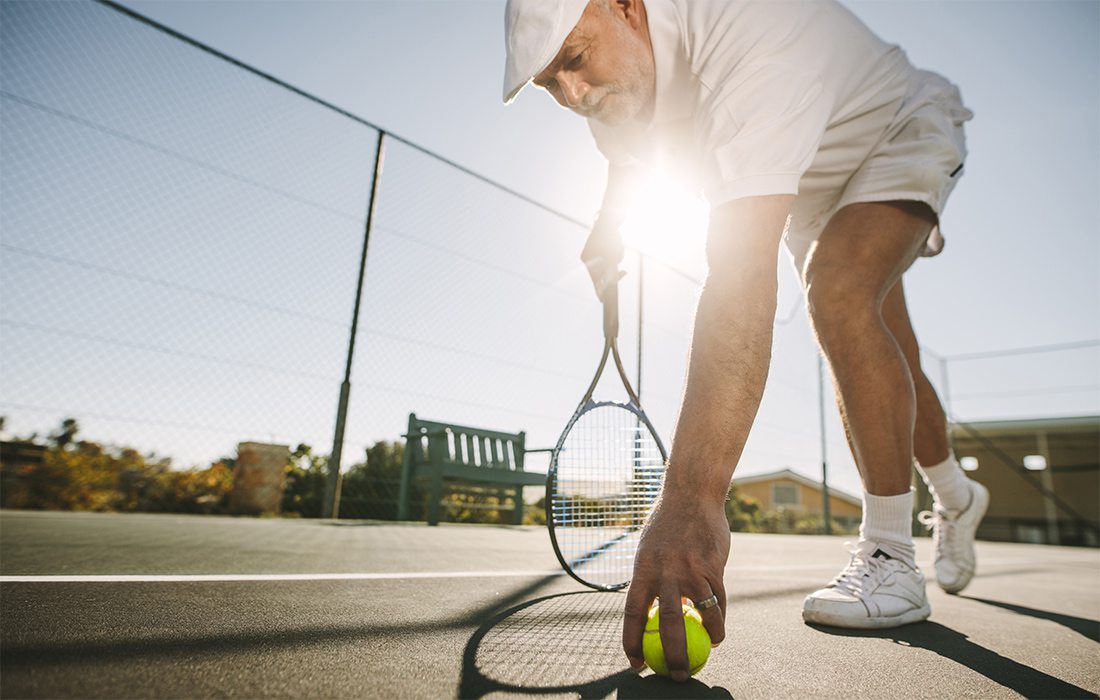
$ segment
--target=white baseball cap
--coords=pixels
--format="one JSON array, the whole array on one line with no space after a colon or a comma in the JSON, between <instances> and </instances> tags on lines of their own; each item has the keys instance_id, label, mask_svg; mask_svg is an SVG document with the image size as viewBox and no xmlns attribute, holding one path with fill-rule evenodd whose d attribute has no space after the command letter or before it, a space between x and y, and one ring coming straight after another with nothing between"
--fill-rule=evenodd
<instances>
[{"instance_id":1,"label":"white baseball cap","mask_svg":"<svg viewBox=\"0 0 1100 700\"><path fill-rule=\"evenodd\" d=\"M549 65L561 48L565 40L579 21L590 0L508 0L505 12L505 39L507 55L503 88L503 99L505 104L511 103L522 89Z\"/></svg>"}]
</instances>

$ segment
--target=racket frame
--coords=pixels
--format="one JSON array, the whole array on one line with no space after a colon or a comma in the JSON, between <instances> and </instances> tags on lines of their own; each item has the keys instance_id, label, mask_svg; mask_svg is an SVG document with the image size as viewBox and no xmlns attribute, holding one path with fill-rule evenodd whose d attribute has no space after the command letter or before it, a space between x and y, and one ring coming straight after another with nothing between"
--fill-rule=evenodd
<instances>
[{"instance_id":1,"label":"racket frame","mask_svg":"<svg viewBox=\"0 0 1100 700\"><path fill-rule=\"evenodd\" d=\"M547 524L551 541L556 557L566 573L582 584L597 590L606 591L620 590L629 585L630 579L614 584L597 584L586 580L576 573L563 554L557 540L554 513L554 494L557 481L558 459L565 442L576 422L587 412L602 407L614 407L630 411L649 431L660 453L662 464L667 466L668 456L660 437L640 405L640 401L630 382L622 363L617 344L618 324L618 275L616 271L613 281L605 285L601 300L603 304L604 346L601 358L593 379L579 405L563 431L553 450L547 475L545 501L547 512ZM629 401L625 403L610 401L593 401L592 396L601 378L609 357L613 359L618 374L629 396Z\"/></svg>"}]
</instances>

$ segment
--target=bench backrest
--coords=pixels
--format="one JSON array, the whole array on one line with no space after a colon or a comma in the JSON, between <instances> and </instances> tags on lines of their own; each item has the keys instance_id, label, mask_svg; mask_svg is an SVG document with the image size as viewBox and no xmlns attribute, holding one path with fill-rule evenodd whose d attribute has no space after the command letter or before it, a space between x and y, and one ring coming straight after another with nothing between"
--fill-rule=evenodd
<instances>
[{"instance_id":1,"label":"bench backrest","mask_svg":"<svg viewBox=\"0 0 1100 700\"><path fill-rule=\"evenodd\" d=\"M451 464L517 471L523 471L525 444L525 432L508 433L452 424L421 420L413 412L409 417L406 448L408 460L413 467L425 464Z\"/></svg>"}]
</instances>

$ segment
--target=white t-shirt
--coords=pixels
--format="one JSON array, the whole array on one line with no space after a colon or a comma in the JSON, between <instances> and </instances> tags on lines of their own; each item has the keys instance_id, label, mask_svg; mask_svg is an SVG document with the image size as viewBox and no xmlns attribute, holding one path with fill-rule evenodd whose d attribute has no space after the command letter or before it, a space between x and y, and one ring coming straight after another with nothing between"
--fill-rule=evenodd
<instances>
[{"instance_id":1,"label":"white t-shirt","mask_svg":"<svg viewBox=\"0 0 1100 700\"><path fill-rule=\"evenodd\" d=\"M645 0L656 68L655 110L651 123L630 122L613 128L589 119L589 126L601 151L614 167L657 166L701 189L712 206L752 195L797 194L817 182L835 182L835 174L855 171L890 124L905 93L913 69L902 50L879 39L849 11L834 0Z\"/></svg>"}]
</instances>

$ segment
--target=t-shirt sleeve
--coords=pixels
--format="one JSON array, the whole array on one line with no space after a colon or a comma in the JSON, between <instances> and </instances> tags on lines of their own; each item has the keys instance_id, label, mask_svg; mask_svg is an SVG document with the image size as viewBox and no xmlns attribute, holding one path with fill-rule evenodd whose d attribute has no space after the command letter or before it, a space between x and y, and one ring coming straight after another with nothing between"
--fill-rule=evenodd
<instances>
[{"instance_id":1,"label":"t-shirt sleeve","mask_svg":"<svg viewBox=\"0 0 1100 700\"><path fill-rule=\"evenodd\" d=\"M704 168L704 190L711 206L746 197L783 194L797 194L799 180L814 158L828 122L831 106L820 79L815 73L778 63L742 67L704 102L699 121L699 140Z\"/></svg>"}]
</instances>

